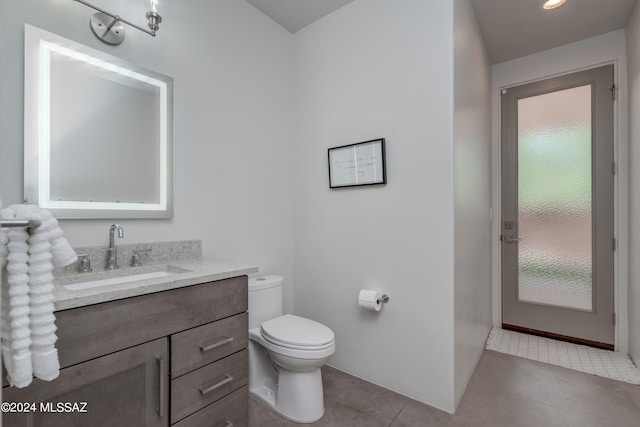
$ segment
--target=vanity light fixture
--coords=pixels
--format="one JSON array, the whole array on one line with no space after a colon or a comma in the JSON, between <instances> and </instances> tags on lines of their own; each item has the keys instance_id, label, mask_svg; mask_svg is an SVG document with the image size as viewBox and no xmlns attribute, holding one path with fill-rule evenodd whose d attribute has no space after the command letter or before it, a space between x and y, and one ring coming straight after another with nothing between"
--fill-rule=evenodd
<instances>
[{"instance_id":1,"label":"vanity light fixture","mask_svg":"<svg viewBox=\"0 0 640 427\"><path fill-rule=\"evenodd\" d=\"M157 31L162 20L161 16L157 12L157 6L158 0L149 0L151 10L146 13L146 17L148 21L148 26L150 30L143 28L126 20L118 15L114 14L100 8L84 0L75 0L93 9L99 11L90 17L90 27L94 35L103 42L112 45L119 45L124 39L125 35L123 23L128 25L155 37Z\"/></svg>"},{"instance_id":2,"label":"vanity light fixture","mask_svg":"<svg viewBox=\"0 0 640 427\"><path fill-rule=\"evenodd\" d=\"M551 10L561 6L567 1L565 0L547 0L543 5L543 9L547 10Z\"/></svg>"}]
</instances>

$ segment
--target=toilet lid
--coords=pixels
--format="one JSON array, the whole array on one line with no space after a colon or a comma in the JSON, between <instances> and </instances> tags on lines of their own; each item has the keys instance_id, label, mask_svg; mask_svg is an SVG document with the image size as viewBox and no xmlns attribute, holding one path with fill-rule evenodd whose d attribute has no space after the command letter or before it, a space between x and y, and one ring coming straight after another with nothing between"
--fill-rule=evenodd
<instances>
[{"instance_id":1,"label":"toilet lid","mask_svg":"<svg viewBox=\"0 0 640 427\"><path fill-rule=\"evenodd\" d=\"M266 321L261 324L261 333L264 338L274 343L289 347L298 348L311 348L326 347L333 344L335 337L333 331L321 323L308 319L293 315L288 314Z\"/></svg>"}]
</instances>

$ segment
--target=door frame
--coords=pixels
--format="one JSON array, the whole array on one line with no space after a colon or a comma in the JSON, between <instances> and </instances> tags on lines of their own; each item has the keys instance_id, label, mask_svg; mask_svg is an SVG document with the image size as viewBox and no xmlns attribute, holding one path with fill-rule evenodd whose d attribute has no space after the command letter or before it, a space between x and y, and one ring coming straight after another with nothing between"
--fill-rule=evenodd
<instances>
[{"instance_id":1,"label":"door frame","mask_svg":"<svg viewBox=\"0 0 640 427\"><path fill-rule=\"evenodd\" d=\"M501 108L500 95L502 89L564 75L608 64L614 64L614 81L618 89L614 109L614 159L617 165L617 173L614 179L614 233L617 240L617 249L614 255L614 308L617 318L614 332L615 338L615 349L626 353L628 349L628 309L626 304L628 291L628 166L626 162L628 150L626 58L624 39L624 32L615 34L619 39L609 41L616 49L596 42L598 37L575 43L569 47L581 46L582 55L572 55L566 46L494 66L492 76L492 208L490 215L491 219L492 285L492 318L494 327L500 327L502 323L501 243L499 239L501 232L501 119L500 114Z\"/></svg>"}]
</instances>

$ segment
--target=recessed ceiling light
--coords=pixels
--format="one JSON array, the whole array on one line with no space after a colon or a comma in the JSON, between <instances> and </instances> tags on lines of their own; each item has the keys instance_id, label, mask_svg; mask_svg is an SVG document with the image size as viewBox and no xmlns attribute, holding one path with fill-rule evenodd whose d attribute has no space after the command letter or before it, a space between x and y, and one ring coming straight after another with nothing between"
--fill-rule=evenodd
<instances>
[{"instance_id":1,"label":"recessed ceiling light","mask_svg":"<svg viewBox=\"0 0 640 427\"><path fill-rule=\"evenodd\" d=\"M544 10L549 10L554 9L562 5L567 1L565 0L547 0L543 5Z\"/></svg>"}]
</instances>

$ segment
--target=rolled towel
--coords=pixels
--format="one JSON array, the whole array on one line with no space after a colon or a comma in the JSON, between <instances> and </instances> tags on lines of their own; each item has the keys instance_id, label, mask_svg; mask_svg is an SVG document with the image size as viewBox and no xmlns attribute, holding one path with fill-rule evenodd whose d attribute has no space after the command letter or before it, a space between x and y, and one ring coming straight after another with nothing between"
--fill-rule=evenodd
<instances>
[{"instance_id":1,"label":"rolled towel","mask_svg":"<svg viewBox=\"0 0 640 427\"><path fill-rule=\"evenodd\" d=\"M31 346L32 353L42 353L48 351L46 348L54 344L57 340L57 336L53 333L48 333L41 336L32 335Z\"/></svg>"},{"instance_id":2,"label":"rolled towel","mask_svg":"<svg viewBox=\"0 0 640 427\"><path fill-rule=\"evenodd\" d=\"M72 264L78 260L77 255L75 251L68 243L65 239L55 241L57 240L52 241L52 245L51 252L53 256L52 262L54 266L59 267L67 266Z\"/></svg>"},{"instance_id":3,"label":"rolled towel","mask_svg":"<svg viewBox=\"0 0 640 427\"><path fill-rule=\"evenodd\" d=\"M28 350L31 343L31 331L29 325L25 325L23 321L18 320L10 322L11 328L10 334L11 341L10 346L12 350L20 351L24 350Z\"/></svg>"},{"instance_id":4,"label":"rolled towel","mask_svg":"<svg viewBox=\"0 0 640 427\"><path fill-rule=\"evenodd\" d=\"M4 359L6 369L8 373L8 380L11 385L18 388L23 388L29 385L32 381L33 373L31 355L29 351L25 353L18 353L12 354L10 358Z\"/></svg>"},{"instance_id":5,"label":"rolled towel","mask_svg":"<svg viewBox=\"0 0 640 427\"><path fill-rule=\"evenodd\" d=\"M30 353L31 337L29 311L30 300L29 295L28 256L27 231L23 228L12 228L8 234L7 276L6 292L3 296L6 300L5 310L2 315L2 352L10 383L17 387L24 387L30 384L32 376L31 351ZM16 215L12 210L11 214Z\"/></svg>"},{"instance_id":6,"label":"rolled towel","mask_svg":"<svg viewBox=\"0 0 640 427\"><path fill-rule=\"evenodd\" d=\"M48 303L43 303L38 306L39 307L33 307L30 311L31 313L36 314L43 317L52 318L47 316L53 316L53 320L55 320L55 316L53 313L54 309L54 305L52 301Z\"/></svg>"},{"instance_id":7,"label":"rolled towel","mask_svg":"<svg viewBox=\"0 0 640 427\"><path fill-rule=\"evenodd\" d=\"M40 237L37 235L44 235L51 245L50 251L53 257L52 262L57 267L70 265L78 259L75 251L64 238L62 230L59 226L58 221L53 217L51 213L45 210L34 210L31 206L31 215L37 216L41 223L33 237L35 242Z\"/></svg>"},{"instance_id":8,"label":"rolled towel","mask_svg":"<svg viewBox=\"0 0 640 427\"><path fill-rule=\"evenodd\" d=\"M8 308L9 315L16 317L21 316L28 316L30 311L29 307L27 306L20 306L22 307Z\"/></svg>"},{"instance_id":9,"label":"rolled towel","mask_svg":"<svg viewBox=\"0 0 640 427\"><path fill-rule=\"evenodd\" d=\"M0 234L0 268L6 262L7 274L7 286L2 287L2 309L1 322L2 352L10 383L17 387L26 387L32 380L32 376L45 380L51 380L59 376L59 363L55 343L57 339L53 300L53 265L66 266L78 260L75 252L65 239L56 219L49 212L34 205L14 205L0 211L0 217L7 219L21 219L36 220L40 221L40 226L32 230L30 237L25 228L12 228L8 233L3 230Z\"/></svg>"},{"instance_id":10,"label":"rolled towel","mask_svg":"<svg viewBox=\"0 0 640 427\"><path fill-rule=\"evenodd\" d=\"M36 333L40 334L51 333L55 332L57 328L53 322L55 321L55 316L52 314L48 314L46 315L42 315L38 317L38 323L31 323L32 335L36 335Z\"/></svg>"},{"instance_id":11,"label":"rolled towel","mask_svg":"<svg viewBox=\"0 0 640 427\"><path fill-rule=\"evenodd\" d=\"M56 379L59 375L60 368L58 354L56 348L49 348L48 350L38 351L34 351L32 355L33 367L33 374L38 378L42 380L49 381Z\"/></svg>"},{"instance_id":12,"label":"rolled towel","mask_svg":"<svg viewBox=\"0 0 640 427\"><path fill-rule=\"evenodd\" d=\"M40 226L31 231L29 239L29 253L30 319L31 341L30 350L32 359L33 373L37 378L48 380L58 376L59 365L55 348L56 336L55 316L53 312L53 267L52 262L55 257L53 254L50 236L51 232L59 229L57 222L50 213L35 206L22 206L22 213L26 218L40 221ZM59 237L60 241L66 243L63 238ZM55 361L49 358L56 357Z\"/></svg>"},{"instance_id":13,"label":"rolled towel","mask_svg":"<svg viewBox=\"0 0 640 427\"><path fill-rule=\"evenodd\" d=\"M8 233L9 230L5 228L0 228L0 273L6 262L6 258L8 254L8 250L7 245L9 240ZM0 219L2 219L2 215L0 213Z\"/></svg>"},{"instance_id":14,"label":"rolled towel","mask_svg":"<svg viewBox=\"0 0 640 427\"><path fill-rule=\"evenodd\" d=\"M1 340L0 351L5 359L5 369L6 369L8 358L5 354L9 355L11 351L11 331L10 318L13 316L28 316L29 311L28 300L26 307L12 308L9 304L9 288L8 284L2 284L0 291L2 296L1 298L0 327L0 332ZM0 228L0 274L3 274L3 269L7 260L9 236L8 235L9 229L5 228ZM2 209L0 212L0 219L11 219L13 215L12 211L8 209ZM18 310L13 313L12 315L11 310ZM1 277L0 282L2 282Z\"/></svg>"}]
</instances>

